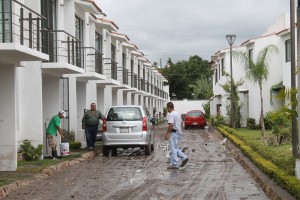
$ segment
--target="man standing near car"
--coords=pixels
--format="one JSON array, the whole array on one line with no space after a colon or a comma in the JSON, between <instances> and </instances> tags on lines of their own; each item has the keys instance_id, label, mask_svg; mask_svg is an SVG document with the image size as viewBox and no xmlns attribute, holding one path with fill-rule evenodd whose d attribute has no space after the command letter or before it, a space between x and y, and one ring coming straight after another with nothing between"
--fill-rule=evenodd
<instances>
[{"instance_id":1,"label":"man standing near car","mask_svg":"<svg viewBox=\"0 0 300 200\"><path fill-rule=\"evenodd\" d=\"M96 104L94 103L93 102L90 106L91 109L86 111L82 119L82 129L86 129L85 130L87 145L87 149L90 150L94 150L98 129L100 119L103 120L104 118L103 114L98 110L96 110Z\"/></svg>"},{"instance_id":2,"label":"man standing near car","mask_svg":"<svg viewBox=\"0 0 300 200\"><path fill-rule=\"evenodd\" d=\"M179 149L179 146L180 140L183 134L182 129L182 121L180 113L174 110L174 105L172 102L168 102L170 103L167 103L167 111L170 113L168 121L168 127L165 135L165 139L170 141L169 142L169 146L170 154L169 152L171 164L167 169L179 169L178 156L182 161L180 167L184 167L188 161L188 159L186 155Z\"/></svg>"}]
</instances>

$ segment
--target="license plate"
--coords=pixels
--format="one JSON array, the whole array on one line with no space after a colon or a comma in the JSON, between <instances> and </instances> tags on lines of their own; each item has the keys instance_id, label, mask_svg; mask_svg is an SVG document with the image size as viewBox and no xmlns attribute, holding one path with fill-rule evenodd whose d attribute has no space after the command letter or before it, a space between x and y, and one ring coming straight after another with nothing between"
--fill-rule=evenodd
<instances>
[{"instance_id":1,"label":"license plate","mask_svg":"<svg viewBox=\"0 0 300 200\"><path fill-rule=\"evenodd\" d=\"M127 128L120 128L120 133L129 133L129 129Z\"/></svg>"},{"instance_id":2,"label":"license plate","mask_svg":"<svg viewBox=\"0 0 300 200\"><path fill-rule=\"evenodd\" d=\"M196 121L195 123L194 121L193 125L197 125Z\"/></svg>"}]
</instances>

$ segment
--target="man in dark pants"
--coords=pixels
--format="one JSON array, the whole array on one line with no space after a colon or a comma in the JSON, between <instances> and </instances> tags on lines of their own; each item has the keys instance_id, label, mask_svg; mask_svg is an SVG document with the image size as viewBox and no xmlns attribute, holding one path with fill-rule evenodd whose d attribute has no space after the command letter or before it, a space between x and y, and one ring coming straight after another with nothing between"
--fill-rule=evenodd
<instances>
[{"instance_id":1,"label":"man in dark pants","mask_svg":"<svg viewBox=\"0 0 300 200\"><path fill-rule=\"evenodd\" d=\"M96 104L94 103L93 102L90 106L91 109L86 111L82 119L82 128L85 129L86 138L87 142L87 149L89 150L93 150L95 147L96 138L100 119L103 120L104 117L102 113L98 110L96 110Z\"/></svg>"}]
</instances>

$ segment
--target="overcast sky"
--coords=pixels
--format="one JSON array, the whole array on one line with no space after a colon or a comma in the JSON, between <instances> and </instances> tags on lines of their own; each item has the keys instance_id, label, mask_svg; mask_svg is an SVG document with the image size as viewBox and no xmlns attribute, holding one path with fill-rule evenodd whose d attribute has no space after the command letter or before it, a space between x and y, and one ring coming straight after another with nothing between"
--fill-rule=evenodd
<instances>
[{"instance_id":1,"label":"overcast sky","mask_svg":"<svg viewBox=\"0 0 300 200\"><path fill-rule=\"evenodd\" d=\"M159 63L161 58L163 67L169 57L175 62L182 60L187 60L190 55L198 55L203 58L210 61L210 56L219 50L229 47L225 35L228 34L236 34L237 38L235 44L238 45L247 40L258 36L267 31L267 28L274 24L279 16L286 12L289 12L289 0L96 0L101 9L107 16L106 18L114 21L119 27L118 32L125 34L130 38L130 42L138 46L139 50L153 63L155 61Z\"/></svg>"}]
</instances>

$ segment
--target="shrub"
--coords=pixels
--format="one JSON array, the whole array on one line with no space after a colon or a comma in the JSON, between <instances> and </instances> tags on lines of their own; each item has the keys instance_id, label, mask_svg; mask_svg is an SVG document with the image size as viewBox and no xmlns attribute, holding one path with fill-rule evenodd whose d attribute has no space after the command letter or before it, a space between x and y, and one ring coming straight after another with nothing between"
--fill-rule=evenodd
<instances>
[{"instance_id":1,"label":"shrub","mask_svg":"<svg viewBox=\"0 0 300 200\"><path fill-rule=\"evenodd\" d=\"M75 132L73 131L70 132L64 129L63 128L63 133L65 140L66 140L70 143L75 141Z\"/></svg>"},{"instance_id":2,"label":"shrub","mask_svg":"<svg viewBox=\"0 0 300 200\"><path fill-rule=\"evenodd\" d=\"M202 105L205 112L205 118L208 119L210 118L210 102L208 101L207 103Z\"/></svg>"},{"instance_id":3,"label":"shrub","mask_svg":"<svg viewBox=\"0 0 300 200\"><path fill-rule=\"evenodd\" d=\"M71 142L70 145L70 149L77 150L75 149L80 149L81 147L81 142L75 141L73 142Z\"/></svg>"},{"instance_id":4,"label":"shrub","mask_svg":"<svg viewBox=\"0 0 300 200\"><path fill-rule=\"evenodd\" d=\"M225 120L224 116L219 115L217 116L211 116L210 121L212 126L216 127L220 125L224 125L225 124Z\"/></svg>"},{"instance_id":5,"label":"shrub","mask_svg":"<svg viewBox=\"0 0 300 200\"><path fill-rule=\"evenodd\" d=\"M277 111L279 112L271 112L269 113L269 117L271 120L272 121L271 125L272 133L277 137L277 141L280 146L284 141L285 141L289 140L291 137L291 118L290 114L287 113L282 111Z\"/></svg>"},{"instance_id":6,"label":"shrub","mask_svg":"<svg viewBox=\"0 0 300 200\"><path fill-rule=\"evenodd\" d=\"M265 129L269 129L269 131L272 127L272 112L267 112L264 117Z\"/></svg>"},{"instance_id":7,"label":"shrub","mask_svg":"<svg viewBox=\"0 0 300 200\"><path fill-rule=\"evenodd\" d=\"M27 140L22 141L24 142L20 145L20 150L23 157L26 161L36 160L38 159L41 154L42 156L43 145L41 144L38 145L37 148L34 147L29 140L25 139Z\"/></svg>"},{"instance_id":8,"label":"shrub","mask_svg":"<svg viewBox=\"0 0 300 200\"><path fill-rule=\"evenodd\" d=\"M257 121L253 118L247 118L247 128L248 128L252 130L257 129L256 122Z\"/></svg>"}]
</instances>

